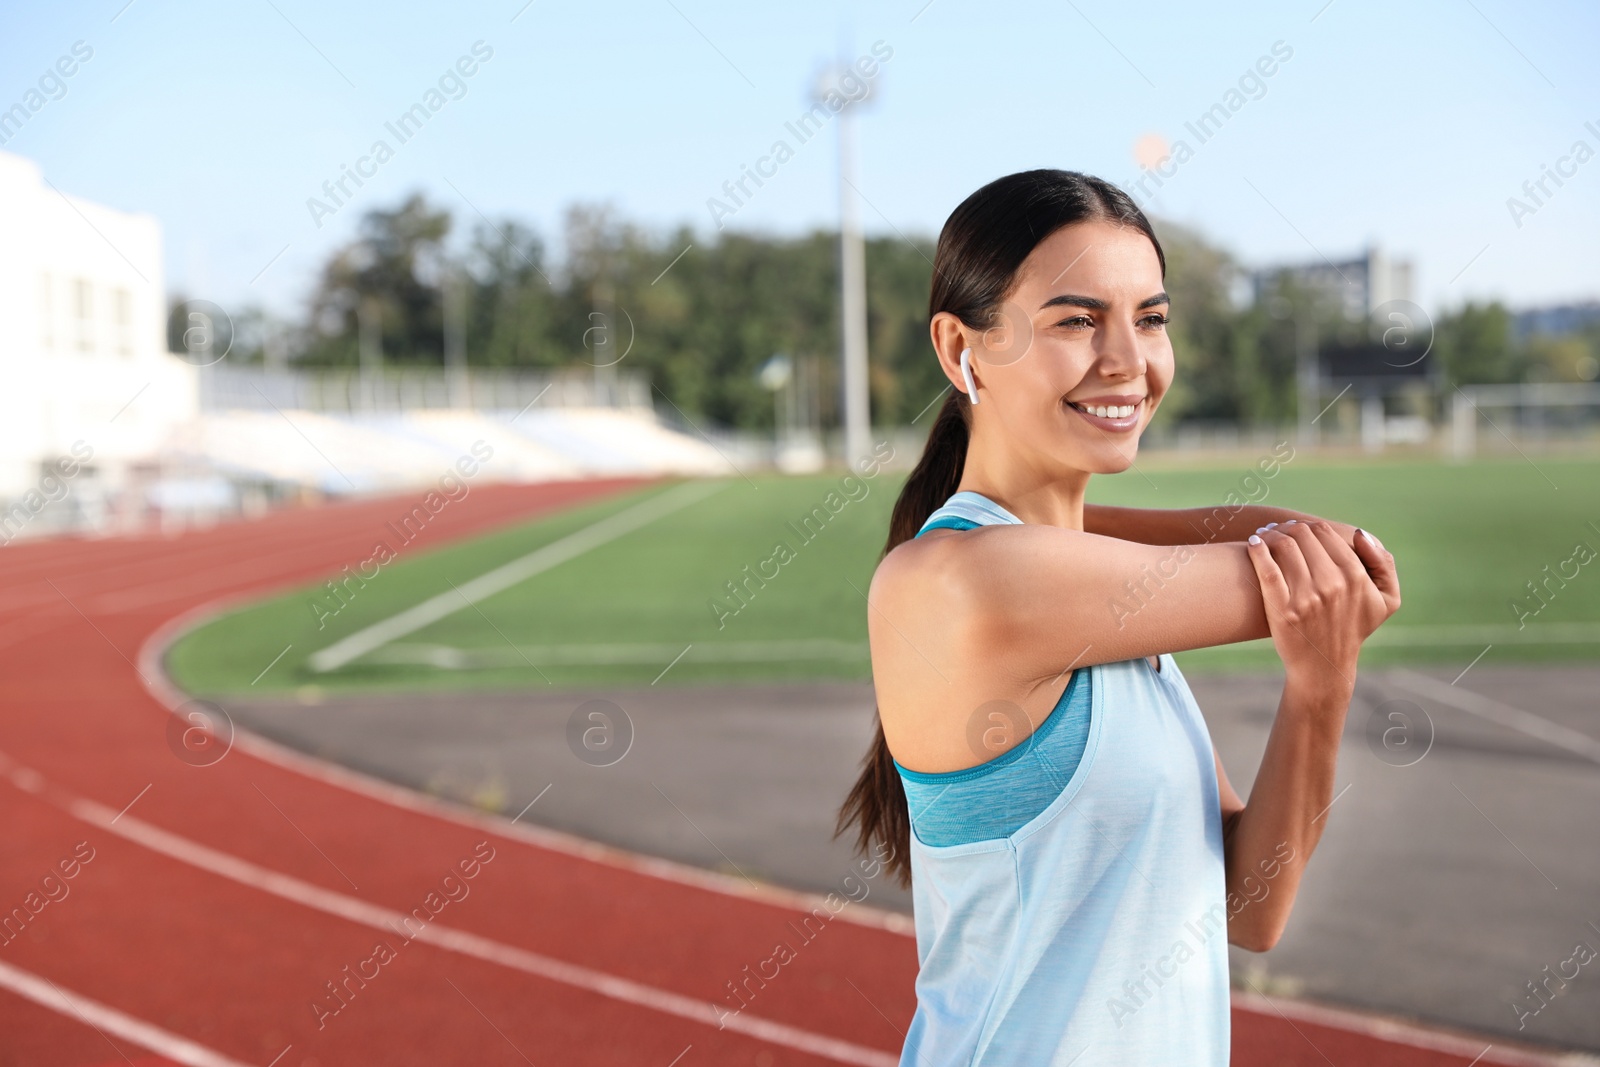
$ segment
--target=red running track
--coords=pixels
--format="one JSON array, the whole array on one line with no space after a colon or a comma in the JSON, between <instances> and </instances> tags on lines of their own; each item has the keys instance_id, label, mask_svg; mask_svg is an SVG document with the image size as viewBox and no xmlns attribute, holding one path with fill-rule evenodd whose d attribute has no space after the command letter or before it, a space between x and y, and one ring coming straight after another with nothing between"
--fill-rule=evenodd
<instances>
[{"instance_id":1,"label":"red running track","mask_svg":"<svg viewBox=\"0 0 1600 1067\"><path fill-rule=\"evenodd\" d=\"M212 766L190 766L167 743L174 695L159 672L158 652L183 617L222 600L260 596L321 578L364 557L401 502L387 499L293 511L180 535L14 544L0 560L0 817L7 831L0 880L0 935L0 1065L194 1064L203 1067L331 1067L349 1064L619 1064L665 1067L788 1064L892 1064L914 1006L915 949L905 920L852 904L802 938L795 929L820 901L632 855L525 826L460 812L244 735ZM1368 1022L1287 1003L1251 1001L1235 1004L1237 1064L1467 1065L1483 1044L1411 1031L1379 1035ZM640 484L619 481L479 488L438 515L422 536L437 545ZM748 1008L734 1015L729 990L784 942L799 950L764 986L748 980ZM1493 1050L1479 1064L1537 1062Z\"/></svg>"}]
</instances>

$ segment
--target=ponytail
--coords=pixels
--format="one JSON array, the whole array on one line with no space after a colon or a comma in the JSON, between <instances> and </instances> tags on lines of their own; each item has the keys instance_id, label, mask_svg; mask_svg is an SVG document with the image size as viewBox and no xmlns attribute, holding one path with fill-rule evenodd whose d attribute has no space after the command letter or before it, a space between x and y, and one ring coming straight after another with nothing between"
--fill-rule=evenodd
<instances>
[{"instance_id":1,"label":"ponytail","mask_svg":"<svg viewBox=\"0 0 1600 1067\"><path fill-rule=\"evenodd\" d=\"M905 790L888 747L880 719L856 782L839 810L835 838L855 826L858 852L871 853L874 845L886 846L875 853L886 857L885 868L902 887L910 885L910 818ZM920 460L904 484L893 510L884 555L916 535L929 516L955 492L963 471L969 440L968 417L969 405L966 396L953 388L938 412Z\"/></svg>"}]
</instances>

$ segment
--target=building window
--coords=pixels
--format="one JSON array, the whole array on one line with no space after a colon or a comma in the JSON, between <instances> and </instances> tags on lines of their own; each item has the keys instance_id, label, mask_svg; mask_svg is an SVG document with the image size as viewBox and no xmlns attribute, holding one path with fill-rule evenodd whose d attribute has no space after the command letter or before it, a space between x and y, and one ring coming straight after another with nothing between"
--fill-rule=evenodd
<instances>
[{"instance_id":1,"label":"building window","mask_svg":"<svg viewBox=\"0 0 1600 1067\"><path fill-rule=\"evenodd\" d=\"M90 281L79 279L74 282L73 310L74 314L76 347L82 351L91 351L94 346L94 332L92 287Z\"/></svg>"},{"instance_id":2,"label":"building window","mask_svg":"<svg viewBox=\"0 0 1600 1067\"><path fill-rule=\"evenodd\" d=\"M117 346L118 353L124 357L133 355L133 304L131 295L126 289L118 288L113 293Z\"/></svg>"}]
</instances>

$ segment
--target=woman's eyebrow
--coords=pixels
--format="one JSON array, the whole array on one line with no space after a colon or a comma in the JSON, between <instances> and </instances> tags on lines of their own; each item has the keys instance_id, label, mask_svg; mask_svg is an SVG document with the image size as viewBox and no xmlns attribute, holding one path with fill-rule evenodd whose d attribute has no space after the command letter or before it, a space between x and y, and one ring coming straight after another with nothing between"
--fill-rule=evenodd
<instances>
[{"instance_id":1,"label":"woman's eyebrow","mask_svg":"<svg viewBox=\"0 0 1600 1067\"><path fill-rule=\"evenodd\" d=\"M1055 306L1074 306L1097 310L1107 310L1110 306L1108 302L1097 298L1070 294L1062 294L1050 298L1040 306L1040 311ZM1161 292L1142 301L1137 307L1143 309L1171 302L1167 293Z\"/></svg>"}]
</instances>

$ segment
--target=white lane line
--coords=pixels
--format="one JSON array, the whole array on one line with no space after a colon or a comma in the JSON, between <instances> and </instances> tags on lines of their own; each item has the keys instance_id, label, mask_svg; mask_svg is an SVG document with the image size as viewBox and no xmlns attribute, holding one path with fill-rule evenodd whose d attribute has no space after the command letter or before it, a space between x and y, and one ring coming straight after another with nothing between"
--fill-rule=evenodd
<instances>
[{"instance_id":1,"label":"white lane line","mask_svg":"<svg viewBox=\"0 0 1600 1067\"><path fill-rule=\"evenodd\" d=\"M63 989L58 984L0 961L0 986L45 1008L86 1023L187 1067L254 1067L77 993Z\"/></svg>"},{"instance_id":2,"label":"white lane line","mask_svg":"<svg viewBox=\"0 0 1600 1067\"><path fill-rule=\"evenodd\" d=\"M677 487L608 517L467 582L450 591L435 596L399 614L365 628L309 656L309 663L315 671L326 672L342 667L362 655L485 599L723 489L725 482L697 482Z\"/></svg>"},{"instance_id":3,"label":"white lane line","mask_svg":"<svg viewBox=\"0 0 1600 1067\"><path fill-rule=\"evenodd\" d=\"M407 914L312 884L196 842L130 816L119 818L110 808L43 781L38 773L7 761L10 780L38 781L49 799L74 817L174 860L305 907L408 940L419 940L434 946L620 1001L724 1030L736 1031L769 1043L858 1067L897 1067L897 1055L731 1010L726 1006L692 998L520 948L433 922L413 934L404 923Z\"/></svg>"},{"instance_id":4,"label":"white lane line","mask_svg":"<svg viewBox=\"0 0 1600 1067\"><path fill-rule=\"evenodd\" d=\"M1274 1014L1379 1041L1466 1058L1478 1054L1481 1060L1480 1044L1475 1036L1428 1028L1384 1015L1362 1013L1278 997L1271 999L1241 989L1231 993L1233 1008L1261 1015ZM1529 1049L1500 1048L1489 1062L1505 1067L1587 1067L1600 1061L1580 1053L1544 1053Z\"/></svg>"},{"instance_id":5,"label":"white lane line","mask_svg":"<svg viewBox=\"0 0 1600 1067\"><path fill-rule=\"evenodd\" d=\"M1600 764L1600 742L1585 734L1526 711L1408 670L1395 670L1387 676L1393 683L1418 695L1469 713L1579 755Z\"/></svg>"},{"instance_id":6,"label":"white lane line","mask_svg":"<svg viewBox=\"0 0 1600 1067\"><path fill-rule=\"evenodd\" d=\"M403 813L420 814L432 820L618 870L745 901L753 900L805 912L823 903L823 897L765 884L755 893L740 879L712 870L619 849L573 835L451 805L356 770L305 753L236 727L234 749L312 782L365 798ZM150 695L170 714L180 714L190 698L172 683L163 668L164 657L179 636L228 613L258 602L258 591L229 595L195 606L161 624L141 645L138 661ZM842 922L913 938L912 918L863 903L842 911L834 917ZM0 773L12 765L0 752Z\"/></svg>"}]
</instances>

